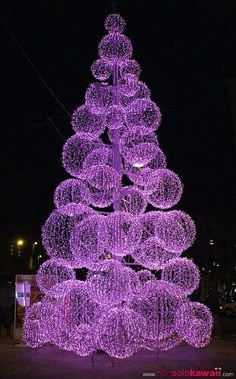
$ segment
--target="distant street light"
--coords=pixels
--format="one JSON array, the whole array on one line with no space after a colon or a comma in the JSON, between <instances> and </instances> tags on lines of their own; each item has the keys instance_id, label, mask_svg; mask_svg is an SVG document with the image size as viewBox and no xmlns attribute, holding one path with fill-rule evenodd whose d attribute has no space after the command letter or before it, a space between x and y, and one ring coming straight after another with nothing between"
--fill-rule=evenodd
<instances>
[{"instance_id":1,"label":"distant street light","mask_svg":"<svg viewBox=\"0 0 236 379\"><path fill-rule=\"evenodd\" d=\"M33 258L34 254L35 246L39 244L38 243L36 240L34 243L33 241L32 248L32 249L29 262L29 270L32 271L33 271Z\"/></svg>"},{"instance_id":2,"label":"distant street light","mask_svg":"<svg viewBox=\"0 0 236 379\"><path fill-rule=\"evenodd\" d=\"M20 239L18 240L17 240L18 254L19 257L20 255L22 246L24 245L24 240Z\"/></svg>"}]
</instances>

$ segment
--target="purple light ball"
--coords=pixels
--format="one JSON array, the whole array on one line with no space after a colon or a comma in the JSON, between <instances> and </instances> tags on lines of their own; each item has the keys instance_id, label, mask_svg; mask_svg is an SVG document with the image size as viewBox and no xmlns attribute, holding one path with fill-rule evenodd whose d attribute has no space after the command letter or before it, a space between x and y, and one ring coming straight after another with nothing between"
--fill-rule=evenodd
<instances>
[{"instance_id":1,"label":"purple light ball","mask_svg":"<svg viewBox=\"0 0 236 379\"><path fill-rule=\"evenodd\" d=\"M111 259L101 264L97 271L91 272L89 273L87 281L88 288L91 298L99 304L104 305L115 305L120 303L123 301L127 301L131 299L134 295L136 288L137 283L135 274L133 271L125 267L120 263Z\"/></svg>"},{"instance_id":2,"label":"purple light ball","mask_svg":"<svg viewBox=\"0 0 236 379\"><path fill-rule=\"evenodd\" d=\"M143 331L145 328L145 320L138 314L132 310L124 306L119 308L113 308L107 311L100 319L98 323L97 332L97 338L98 342L102 349L106 351L110 356L118 358L126 358L132 355L139 350L141 344Z\"/></svg>"},{"instance_id":3,"label":"purple light ball","mask_svg":"<svg viewBox=\"0 0 236 379\"><path fill-rule=\"evenodd\" d=\"M182 195L183 190L181 181L177 174L176 174L170 170L166 169L159 169L155 171L151 182L145 186L145 191L150 194L147 199L149 203L155 207L162 209L167 209L174 206L178 203Z\"/></svg>"},{"instance_id":4,"label":"purple light ball","mask_svg":"<svg viewBox=\"0 0 236 379\"><path fill-rule=\"evenodd\" d=\"M75 110L72 116L72 127L75 132L87 135L92 139L97 139L98 136L103 133L105 128L104 125L103 120L103 116L100 114L95 114L91 112L90 108L86 105L82 105Z\"/></svg>"},{"instance_id":5,"label":"purple light ball","mask_svg":"<svg viewBox=\"0 0 236 379\"><path fill-rule=\"evenodd\" d=\"M145 297L135 297L131 303L131 308L145 318L147 324L147 328L144 331L143 337L152 340L160 340L173 334L175 325L174 324L175 315L178 308L183 304L184 300L183 295L177 287L167 282L160 280L152 281L148 282L145 286Z\"/></svg>"},{"instance_id":6,"label":"purple light ball","mask_svg":"<svg viewBox=\"0 0 236 379\"><path fill-rule=\"evenodd\" d=\"M109 190L116 189L119 184L121 177L119 173L111 167L104 165L99 165L91 167L89 171L87 171L87 179L89 186L94 187L99 190Z\"/></svg>"},{"instance_id":7,"label":"purple light ball","mask_svg":"<svg viewBox=\"0 0 236 379\"><path fill-rule=\"evenodd\" d=\"M120 210L131 214L136 216L141 214L145 212L147 206L147 202L145 197L140 190L139 190L133 186L122 187L121 193Z\"/></svg>"},{"instance_id":8,"label":"purple light ball","mask_svg":"<svg viewBox=\"0 0 236 379\"><path fill-rule=\"evenodd\" d=\"M83 163L87 155L95 148L99 148L102 143L100 140L96 141L93 141L87 137L83 135L75 134L67 140L63 147L62 162L65 169L69 174L78 178L82 178L82 180L84 176L83 169Z\"/></svg>"},{"instance_id":9,"label":"purple light ball","mask_svg":"<svg viewBox=\"0 0 236 379\"><path fill-rule=\"evenodd\" d=\"M184 294L189 295L196 289L198 288L200 279L200 273L198 267L190 260L186 258L174 258L167 263L163 269L161 278L169 282L174 284L180 288Z\"/></svg>"},{"instance_id":10,"label":"purple light ball","mask_svg":"<svg viewBox=\"0 0 236 379\"><path fill-rule=\"evenodd\" d=\"M95 78L95 79L102 80L108 80L112 73L112 66L106 61L102 59L98 59L92 64L91 69L92 73Z\"/></svg>"},{"instance_id":11,"label":"purple light ball","mask_svg":"<svg viewBox=\"0 0 236 379\"><path fill-rule=\"evenodd\" d=\"M77 203L75 204L81 203L85 205L89 205L89 191L87 187L86 183L78 179L67 179L59 184L54 193L54 202L56 207L58 208L66 205L70 203Z\"/></svg>"},{"instance_id":12,"label":"purple light ball","mask_svg":"<svg viewBox=\"0 0 236 379\"><path fill-rule=\"evenodd\" d=\"M119 68L120 75L122 78L126 76L127 74L131 74L136 76L137 78L139 77L141 73L141 69L139 63L134 60L126 60L122 62L121 61L120 70Z\"/></svg>"},{"instance_id":13,"label":"purple light ball","mask_svg":"<svg viewBox=\"0 0 236 379\"><path fill-rule=\"evenodd\" d=\"M95 215L87 218L75 226L71 234L70 244L72 252L73 252L74 260L80 267L96 268L99 263L106 258L105 249L108 237L107 235L106 220L104 216L99 215Z\"/></svg>"},{"instance_id":14,"label":"purple light ball","mask_svg":"<svg viewBox=\"0 0 236 379\"><path fill-rule=\"evenodd\" d=\"M137 77L135 76L137 75L130 74L126 74L120 82L120 89L121 93L130 97L135 95L139 88L139 82Z\"/></svg>"},{"instance_id":15,"label":"purple light ball","mask_svg":"<svg viewBox=\"0 0 236 379\"><path fill-rule=\"evenodd\" d=\"M70 249L70 236L76 222L76 218L68 216L62 214L57 210L52 212L46 221L42 229L42 242L45 249L48 255L53 258L61 258L69 261L73 259L72 253Z\"/></svg>"},{"instance_id":16,"label":"purple light ball","mask_svg":"<svg viewBox=\"0 0 236 379\"><path fill-rule=\"evenodd\" d=\"M112 63L122 61L125 59L129 59L131 57L132 53L132 45L129 39L124 35L117 32L114 32L109 34L102 38L101 42L99 44L99 54L100 58Z\"/></svg>"},{"instance_id":17,"label":"purple light ball","mask_svg":"<svg viewBox=\"0 0 236 379\"><path fill-rule=\"evenodd\" d=\"M139 126L144 127L150 130L154 130L158 128L160 124L161 118L161 114L159 109L156 104L149 99L139 99L132 101L126 108L126 113L127 125L131 128L135 126Z\"/></svg>"},{"instance_id":18,"label":"purple light ball","mask_svg":"<svg viewBox=\"0 0 236 379\"><path fill-rule=\"evenodd\" d=\"M189 248L193 243L195 239L196 231L195 225L191 217L184 212L175 210L174 211L164 212L160 212L159 220L156 226L156 237L160 245L165 249L171 252L177 253L181 253Z\"/></svg>"},{"instance_id":19,"label":"purple light ball","mask_svg":"<svg viewBox=\"0 0 236 379\"><path fill-rule=\"evenodd\" d=\"M94 330L90 325L82 324L74 328L71 336L70 343L71 350L75 352L77 355L82 356L88 356L92 354L96 349L95 335Z\"/></svg>"},{"instance_id":20,"label":"purple light ball","mask_svg":"<svg viewBox=\"0 0 236 379\"><path fill-rule=\"evenodd\" d=\"M151 237L142 243L133 251L132 255L137 263L142 265L143 266L152 270L160 270L168 261L176 256L176 254L174 253L169 252L162 248L155 237Z\"/></svg>"},{"instance_id":21,"label":"purple light ball","mask_svg":"<svg viewBox=\"0 0 236 379\"><path fill-rule=\"evenodd\" d=\"M126 23L124 19L118 14L110 14L106 19L104 25L106 30L111 33L115 32L119 32L122 33L126 25Z\"/></svg>"},{"instance_id":22,"label":"purple light ball","mask_svg":"<svg viewBox=\"0 0 236 379\"><path fill-rule=\"evenodd\" d=\"M175 317L175 329L180 337L190 345L196 347L202 347L206 345L210 342L210 337L212 330L213 323L213 319L210 310L204 305L200 303L196 302L188 302L177 310Z\"/></svg>"},{"instance_id":23,"label":"purple light ball","mask_svg":"<svg viewBox=\"0 0 236 379\"><path fill-rule=\"evenodd\" d=\"M37 273L36 280L39 288L42 293L45 294L50 290L56 285L67 280L75 279L75 273L73 269L70 264L66 261L61 259L50 259L42 264L39 269Z\"/></svg>"},{"instance_id":24,"label":"purple light ball","mask_svg":"<svg viewBox=\"0 0 236 379\"><path fill-rule=\"evenodd\" d=\"M130 230L133 220L133 216L129 213L117 211L112 213L106 217L107 242L107 250L111 252L111 253L115 255L122 256L126 255L132 252L136 245L135 242L136 242L131 233L130 235Z\"/></svg>"},{"instance_id":25,"label":"purple light ball","mask_svg":"<svg viewBox=\"0 0 236 379\"><path fill-rule=\"evenodd\" d=\"M93 166L101 165L112 166L113 158L112 148L108 145L105 145L101 147L93 150L87 155L83 163L83 170L84 168L85 172L90 170L89 169Z\"/></svg>"},{"instance_id":26,"label":"purple light ball","mask_svg":"<svg viewBox=\"0 0 236 379\"><path fill-rule=\"evenodd\" d=\"M95 82L90 84L86 91L85 100L86 100L86 104L93 113L98 114L103 114L107 107L114 105L113 104L113 87L102 83Z\"/></svg>"},{"instance_id":27,"label":"purple light ball","mask_svg":"<svg viewBox=\"0 0 236 379\"><path fill-rule=\"evenodd\" d=\"M140 99L150 99L151 95L151 93L149 89L146 84L140 81L139 80L137 90L133 96L127 95L121 92L120 93L119 101L120 101L121 106L125 107L130 105L133 101Z\"/></svg>"},{"instance_id":28,"label":"purple light ball","mask_svg":"<svg viewBox=\"0 0 236 379\"><path fill-rule=\"evenodd\" d=\"M109 107L108 107L106 111L105 110L104 121L104 126L108 128L109 129L118 129L123 127L125 123L125 113L123 107L122 107L118 105L113 105Z\"/></svg>"}]
</instances>

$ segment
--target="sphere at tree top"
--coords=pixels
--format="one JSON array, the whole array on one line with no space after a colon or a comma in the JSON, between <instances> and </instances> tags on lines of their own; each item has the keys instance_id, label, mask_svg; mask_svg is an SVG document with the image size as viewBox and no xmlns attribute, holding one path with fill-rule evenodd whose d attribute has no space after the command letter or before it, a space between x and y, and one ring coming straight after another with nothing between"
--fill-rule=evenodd
<instances>
[{"instance_id":1,"label":"sphere at tree top","mask_svg":"<svg viewBox=\"0 0 236 379\"><path fill-rule=\"evenodd\" d=\"M110 14L106 19L104 25L107 31L112 32L120 32L122 33L126 25L125 20L118 14Z\"/></svg>"}]
</instances>

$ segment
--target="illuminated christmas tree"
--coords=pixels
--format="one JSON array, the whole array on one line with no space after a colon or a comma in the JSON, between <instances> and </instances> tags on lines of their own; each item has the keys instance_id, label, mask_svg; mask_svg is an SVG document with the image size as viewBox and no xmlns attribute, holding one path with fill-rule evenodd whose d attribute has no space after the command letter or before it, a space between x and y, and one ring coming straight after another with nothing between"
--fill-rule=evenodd
<instances>
[{"instance_id":1,"label":"illuminated christmas tree","mask_svg":"<svg viewBox=\"0 0 236 379\"><path fill-rule=\"evenodd\" d=\"M85 95L85 103L75 110L72 117L73 136L67 140L63 148L62 160L65 170L73 177L62 182L55 190L54 200L56 208L51 214L44 225L42 234L43 244L50 259L41 265L37 274L37 281L40 289L45 296L41 302L33 305L27 310L24 326L24 340L31 348L50 343L85 357L100 348L112 357L126 358L141 349L156 350L168 350L183 341L195 347L201 347L209 343L212 326L212 317L207 307L188 298L198 286L200 277L198 267L189 259L179 256L193 244L195 237L195 226L190 216L180 210L168 210L177 204L182 194L182 184L180 178L166 167L166 158L159 145L156 132L160 125L161 115L159 108L151 99L150 89L139 79L140 71L139 63L132 59L132 46L130 41L123 33L125 22L118 14L107 16L105 27L108 33L100 42L98 51L99 57L92 65L91 70L96 81L90 84ZM76 279L75 269L87 268L88 273L85 281ZM137 273L127 261L128 255L141 269ZM152 211L146 212L148 203L152 205ZM153 274L160 270L159 279Z\"/></svg>"}]
</instances>

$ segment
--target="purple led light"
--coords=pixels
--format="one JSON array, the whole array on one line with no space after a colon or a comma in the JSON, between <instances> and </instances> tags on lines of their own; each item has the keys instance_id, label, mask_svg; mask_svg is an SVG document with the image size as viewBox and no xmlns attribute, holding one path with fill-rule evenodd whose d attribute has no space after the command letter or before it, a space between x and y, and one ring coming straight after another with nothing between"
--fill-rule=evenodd
<instances>
[{"instance_id":1,"label":"purple led light","mask_svg":"<svg viewBox=\"0 0 236 379\"><path fill-rule=\"evenodd\" d=\"M83 133L92 139L97 139L98 136L104 132L105 127L103 121L103 116L100 114L96 114L92 113L89 107L85 105L82 105L75 110L72 116L72 126L73 130L77 133L83 134Z\"/></svg>"},{"instance_id":2,"label":"purple led light","mask_svg":"<svg viewBox=\"0 0 236 379\"><path fill-rule=\"evenodd\" d=\"M144 127L150 130L154 130L158 128L160 124L161 118L161 114L159 109L156 104L149 99L138 99L133 101L128 105L126 109L127 119L127 123L128 127L132 128L134 126L139 126Z\"/></svg>"},{"instance_id":3,"label":"purple led light","mask_svg":"<svg viewBox=\"0 0 236 379\"><path fill-rule=\"evenodd\" d=\"M118 14L110 14L106 19L104 25L106 30L110 32L123 32L124 29L126 25L125 20Z\"/></svg>"},{"instance_id":4,"label":"purple led light","mask_svg":"<svg viewBox=\"0 0 236 379\"><path fill-rule=\"evenodd\" d=\"M99 56L105 60L112 63L113 62L117 62L125 60L123 59L128 59L131 57L132 53L132 46L130 40L125 36L124 35L117 32L115 32L107 35L102 39L99 45Z\"/></svg>"}]
</instances>

